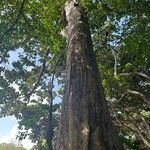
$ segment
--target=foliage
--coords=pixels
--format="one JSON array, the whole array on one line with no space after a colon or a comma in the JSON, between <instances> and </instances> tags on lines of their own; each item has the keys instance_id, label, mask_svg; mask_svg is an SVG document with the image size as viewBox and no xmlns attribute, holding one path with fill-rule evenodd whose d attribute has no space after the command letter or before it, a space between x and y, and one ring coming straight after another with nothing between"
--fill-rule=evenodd
<instances>
[{"instance_id":1,"label":"foliage","mask_svg":"<svg viewBox=\"0 0 150 150\"><path fill-rule=\"evenodd\" d=\"M11 1L7 1L1 0L0 5L0 33L0 75L0 113L1 117L8 115L15 115L19 120L20 129L25 128L25 132L20 132L20 139L25 137L29 134L33 141L39 140L39 143L45 141L45 131L40 129L46 129L45 125L41 124L42 120L46 119L48 115L48 111L50 107L49 87L54 77L53 90L53 95L54 101L58 100L60 102L60 98L63 92L63 85L65 78L65 47L66 41L60 35L62 27L60 14L64 4L64 0L56 1L49 0L39 1L35 0L29 1L24 0L22 1L17 0ZM149 136L150 114L149 110L150 104L149 98L150 92L150 35L149 33L150 29L150 5L148 1L103 0L99 1L85 0L81 0L82 5L85 7L89 20L90 27L92 35L94 49L97 59L103 81L106 97L113 119L123 141L128 149L133 149L148 148L150 144ZM55 123L55 128L57 129L59 117L58 109L54 109L53 112ZM52 107L58 108L57 104ZM32 133L26 132L31 129Z\"/></svg>"}]
</instances>

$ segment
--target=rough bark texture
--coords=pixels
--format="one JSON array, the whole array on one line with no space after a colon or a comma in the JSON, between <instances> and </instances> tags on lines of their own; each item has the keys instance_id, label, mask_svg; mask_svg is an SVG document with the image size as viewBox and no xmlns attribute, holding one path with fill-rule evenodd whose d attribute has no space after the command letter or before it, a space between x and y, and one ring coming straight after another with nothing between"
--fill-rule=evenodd
<instances>
[{"instance_id":1,"label":"rough bark texture","mask_svg":"<svg viewBox=\"0 0 150 150\"><path fill-rule=\"evenodd\" d=\"M117 136L114 126L113 126L105 99L100 77L96 61L96 58L93 52L93 48L87 18L82 8L76 4L72 1L68 3L67 2L65 7L66 17L68 23L65 31L67 31L68 42L67 61L65 90L63 102L62 106L61 121L60 131L57 146L57 150L123 150L122 144L120 142Z\"/></svg>"}]
</instances>

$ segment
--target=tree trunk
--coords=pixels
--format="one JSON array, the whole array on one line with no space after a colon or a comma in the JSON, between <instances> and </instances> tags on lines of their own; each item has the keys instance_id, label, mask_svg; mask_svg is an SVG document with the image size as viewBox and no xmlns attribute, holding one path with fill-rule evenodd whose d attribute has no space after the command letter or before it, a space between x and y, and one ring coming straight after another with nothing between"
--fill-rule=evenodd
<instances>
[{"instance_id":1,"label":"tree trunk","mask_svg":"<svg viewBox=\"0 0 150 150\"><path fill-rule=\"evenodd\" d=\"M48 150L53 150L53 92L52 94L53 90L53 85L54 77L53 75L52 80L50 84L48 92L50 101L49 104L50 106L48 112L48 119L47 126L46 137L46 141L48 148Z\"/></svg>"},{"instance_id":2,"label":"tree trunk","mask_svg":"<svg viewBox=\"0 0 150 150\"><path fill-rule=\"evenodd\" d=\"M48 150L53 150L52 144L53 138L53 121L52 123L53 119L52 116L53 118L52 113L52 103L51 103L48 114L48 120L47 127L46 136L46 140L48 148Z\"/></svg>"},{"instance_id":3,"label":"tree trunk","mask_svg":"<svg viewBox=\"0 0 150 150\"><path fill-rule=\"evenodd\" d=\"M122 150L124 149L117 136L116 131L111 120L107 105L105 99L100 77L96 60L93 50L92 42L89 28L87 18L83 9L79 5L72 1L65 4L65 9L66 19L68 23L65 29L66 35L68 39L67 61L66 76L65 90L63 102L62 106L61 121L59 136L57 146L57 150Z\"/></svg>"}]
</instances>

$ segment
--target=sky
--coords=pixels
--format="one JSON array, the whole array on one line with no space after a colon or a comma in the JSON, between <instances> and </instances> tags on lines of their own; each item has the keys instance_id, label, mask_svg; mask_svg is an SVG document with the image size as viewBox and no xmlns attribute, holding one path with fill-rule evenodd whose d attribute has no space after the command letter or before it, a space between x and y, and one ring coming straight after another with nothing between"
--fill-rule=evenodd
<instances>
[{"instance_id":1,"label":"sky","mask_svg":"<svg viewBox=\"0 0 150 150\"><path fill-rule=\"evenodd\" d=\"M28 150L35 144L31 142L32 141L27 138L25 140L21 141L17 140L16 137L16 136L18 132L18 127L17 129L18 124L16 119L14 118L16 117L4 117L6 118L1 118L0 121L0 143L9 143L22 144L24 148L26 148Z\"/></svg>"},{"instance_id":2,"label":"sky","mask_svg":"<svg viewBox=\"0 0 150 150\"><path fill-rule=\"evenodd\" d=\"M14 118L16 117L3 117L5 118L0 118L0 143L11 143L11 142L16 144L20 144L21 143L25 149L26 148L28 150L34 145L27 137L26 139L22 141L18 141L16 138L16 136L18 132L18 121ZM15 51L10 51L9 64L8 64L4 67L10 68L12 67L11 63L14 61L18 60L19 58L19 52L22 53L23 51L22 49L18 49Z\"/></svg>"}]
</instances>

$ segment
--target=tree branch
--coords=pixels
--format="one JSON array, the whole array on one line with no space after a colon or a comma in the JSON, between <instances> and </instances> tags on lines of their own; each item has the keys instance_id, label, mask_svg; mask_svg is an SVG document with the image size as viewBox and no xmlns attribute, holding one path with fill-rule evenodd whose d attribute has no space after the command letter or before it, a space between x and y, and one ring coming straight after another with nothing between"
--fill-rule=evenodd
<instances>
[{"instance_id":1,"label":"tree branch","mask_svg":"<svg viewBox=\"0 0 150 150\"><path fill-rule=\"evenodd\" d=\"M22 11L22 15L25 21L28 26L28 27L32 29L33 32L34 30L34 29L28 20L28 19Z\"/></svg>"},{"instance_id":2,"label":"tree branch","mask_svg":"<svg viewBox=\"0 0 150 150\"><path fill-rule=\"evenodd\" d=\"M143 99L145 103L147 103L150 107L150 100L146 98L147 97L143 94L137 91L132 90L128 89L127 90L127 91L121 95L121 96L118 101L118 102L122 100L125 95L129 94L136 95L141 97L141 99Z\"/></svg>"},{"instance_id":3,"label":"tree branch","mask_svg":"<svg viewBox=\"0 0 150 150\"><path fill-rule=\"evenodd\" d=\"M134 122L134 119L130 119L129 121L131 121L129 122L133 124L133 127L129 126L129 124L126 124L126 120L123 121L125 121L122 125L122 126L117 125L120 127L122 127L128 130L130 130L130 131L135 133L138 134L141 139L144 143L144 144L150 148L150 144L148 140L145 138L141 132L141 129L136 125L138 124Z\"/></svg>"},{"instance_id":4,"label":"tree branch","mask_svg":"<svg viewBox=\"0 0 150 150\"><path fill-rule=\"evenodd\" d=\"M49 52L49 48L46 52L42 66L41 72L40 73L35 84L32 88L27 95L27 98L30 99L30 97L36 89L40 82L41 78L45 72L46 68L46 63ZM28 102L29 104L29 101Z\"/></svg>"},{"instance_id":5,"label":"tree branch","mask_svg":"<svg viewBox=\"0 0 150 150\"><path fill-rule=\"evenodd\" d=\"M124 76L137 75L144 78L148 80L150 80L150 76L147 75L141 72L136 72L134 73L121 73L118 75Z\"/></svg>"},{"instance_id":6,"label":"tree branch","mask_svg":"<svg viewBox=\"0 0 150 150\"><path fill-rule=\"evenodd\" d=\"M32 95L37 88L44 73L45 73L46 67L46 63L49 52L49 50L47 50L45 55L43 63L42 68L36 82L32 88L28 93L27 95L28 101L27 103L29 103L31 95ZM51 83L53 84L55 74L56 70L56 68L60 59L62 56L63 55L61 55L56 62L55 67L53 71L52 79Z\"/></svg>"},{"instance_id":7,"label":"tree branch","mask_svg":"<svg viewBox=\"0 0 150 150\"><path fill-rule=\"evenodd\" d=\"M145 126L147 130L147 132L149 135L149 140L150 138L150 126L149 125L143 116L140 114L141 119Z\"/></svg>"},{"instance_id":8,"label":"tree branch","mask_svg":"<svg viewBox=\"0 0 150 150\"><path fill-rule=\"evenodd\" d=\"M127 95L128 93L131 94L136 95L141 97L144 101L146 103L150 106L150 100L146 98L147 97L143 94L137 91L131 90L128 89L127 91Z\"/></svg>"},{"instance_id":9,"label":"tree branch","mask_svg":"<svg viewBox=\"0 0 150 150\"><path fill-rule=\"evenodd\" d=\"M117 74L117 56L115 51L113 50L112 49L112 54L114 58L114 76L118 75Z\"/></svg>"},{"instance_id":10,"label":"tree branch","mask_svg":"<svg viewBox=\"0 0 150 150\"><path fill-rule=\"evenodd\" d=\"M139 76L144 77L146 79L150 80L150 76L147 75L143 73L139 72L135 73Z\"/></svg>"},{"instance_id":11,"label":"tree branch","mask_svg":"<svg viewBox=\"0 0 150 150\"><path fill-rule=\"evenodd\" d=\"M140 131L140 130L136 124L137 123L131 122L133 123L135 128L137 132L141 138L142 140L145 144L146 145L150 148L150 144L147 140L142 134Z\"/></svg>"}]
</instances>

